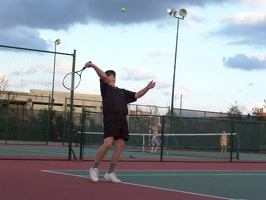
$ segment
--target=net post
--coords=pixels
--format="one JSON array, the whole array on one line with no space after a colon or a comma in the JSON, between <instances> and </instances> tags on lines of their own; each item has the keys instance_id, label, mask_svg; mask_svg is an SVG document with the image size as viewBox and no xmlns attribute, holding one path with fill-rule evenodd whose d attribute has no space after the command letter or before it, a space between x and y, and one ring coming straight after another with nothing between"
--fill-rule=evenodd
<instances>
[{"instance_id":1,"label":"net post","mask_svg":"<svg viewBox=\"0 0 266 200\"><path fill-rule=\"evenodd\" d=\"M142 152L146 151L145 150L145 135L141 136L143 137L142 140Z\"/></svg>"},{"instance_id":2,"label":"net post","mask_svg":"<svg viewBox=\"0 0 266 200\"><path fill-rule=\"evenodd\" d=\"M260 136L259 139L260 151L261 155L263 153L263 149L262 151L263 147L262 138L263 137L262 130L262 124L260 124L259 128L259 132ZM265 100L264 99L264 101L265 101Z\"/></svg>"},{"instance_id":3,"label":"net post","mask_svg":"<svg viewBox=\"0 0 266 200\"><path fill-rule=\"evenodd\" d=\"M239 160L240 159L239 154L239 148L240 146L239 141L240 143L239 137L239 133L235 133L237 134L237 160Z\"/></svg>"},{"instance_id":4,"label":"net post","mask_svg":"<svg viewBox=\"0 0 266 200\"><path fill-rule=\"evenodd\" d=\"M160 149L161 147L160 156L160 162L164 161L163 160L163 151L164 137L164 133L165 121L165 117L163 114L162 118L162 122L161 137L161 142Z\"/></svg>"}]
</instances>

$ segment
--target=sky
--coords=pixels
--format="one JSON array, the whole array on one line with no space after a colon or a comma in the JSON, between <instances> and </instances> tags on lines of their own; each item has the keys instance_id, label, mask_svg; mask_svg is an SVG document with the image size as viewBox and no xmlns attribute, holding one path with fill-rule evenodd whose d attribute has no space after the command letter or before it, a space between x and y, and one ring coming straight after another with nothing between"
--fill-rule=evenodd
<instances>
[{"instance_id":1,"label":"sky","mask_svg":"<svg viewBox=\"0 0 266 200\"><path fill-rule=\"evenodd\" d=\"M76 69L82 68L87 61L91 61L104 71L111 69L115 70L117 74L116 85L120 88L125 88L132 91L138 91L143 88L152 80L156 82L156 87L135 103L143 105L154 105L162 107L167 107L171 105L176 39L178 33L176 61L176 67L174 107L185 109L219 112L227 112L231 106L237 104L244 114L251 113L253 107L263 108L265 98L266 72L266 0L125 0L40 0L36 1L28 0L0 0L0 44L4 45L43 50L54 51L54 41L60 38L61 44L57 46L57 52L72 53L76 49ZM99 80L93 69L86 69L83 74L82 82L75 92L79 93L100 94L99 87ZM187 16L181 21L167 13L166 8L187 9ZM121 8L125 8L126 12L121 12ZM179 28L177 33L177 24L179 20Z\"/></svg>"}]
</instances>

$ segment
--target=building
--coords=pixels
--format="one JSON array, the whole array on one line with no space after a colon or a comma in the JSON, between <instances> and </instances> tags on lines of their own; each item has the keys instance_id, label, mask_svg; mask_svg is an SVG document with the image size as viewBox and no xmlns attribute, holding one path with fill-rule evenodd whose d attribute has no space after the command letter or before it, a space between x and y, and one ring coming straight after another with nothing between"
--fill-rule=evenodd
<instances>
[{"instance_id":1,"label":"building","mask_svg":"<svg viewBox=\"0 0 266 200\"><path fill-rule=\"evenodd\" d=\"M7 106L12 108L31 109L37 110L44 109L48 109L50 105L51 101L51 91L47 90L37 90L31 89L29 93L25 93L8 91L0 91L0 106ZM88 94L74 93L74 112L82 113L82 107L93 112L102 112L102 99L100 95ZM54 100L53 110L58 111L64 111L69 109L70 103L70 92L54 92Z\"/></svg>"}]
</instances>

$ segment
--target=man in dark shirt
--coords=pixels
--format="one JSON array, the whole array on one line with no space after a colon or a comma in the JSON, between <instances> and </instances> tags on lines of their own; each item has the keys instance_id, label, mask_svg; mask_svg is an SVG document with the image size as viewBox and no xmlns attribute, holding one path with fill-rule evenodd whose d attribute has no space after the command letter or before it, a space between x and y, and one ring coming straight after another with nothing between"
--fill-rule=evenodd
<instances>
[{"instance_id":1,"label":"man in dark shirt","mask_svg":"<svg viewBox=\"0 0 266 200\"><path fill-rule=\"evenodd\" d=\"M117 183L122 182L119 180L114 172L116 165L119 161L120 155L124 147L125 143L129 138L128 124L126 117L128 114L128 109L127 104L135 101L139 98L146 94L148 90L154 88L156 83L152 81L144 88L138 92L134 92L119 88L115 86L116 79L116 75L115 71L111 70L104 72L94 64L90 62L88 62L84 65L88 68L93 68L96 72L100 79L100 84L101 94L103 102L103 112L104 134L104 141L102 145L99 149L97 154L93 165L90 169L90 178L92 182L98 182L98 178L99 174L98 168L99 164L106 154L112 145L115 139L115 146L113 154L112 154L110 166L108 172L103 176L106 180Z\"/></svg>"}]
</instances>

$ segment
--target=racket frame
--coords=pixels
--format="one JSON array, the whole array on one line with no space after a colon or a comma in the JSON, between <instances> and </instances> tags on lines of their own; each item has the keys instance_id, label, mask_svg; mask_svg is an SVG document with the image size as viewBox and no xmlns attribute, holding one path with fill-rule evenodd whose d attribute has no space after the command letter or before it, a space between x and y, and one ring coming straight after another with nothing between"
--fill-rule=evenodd
<instances>
[{"instance_id":1,"label":"racket frame","mask_svg":"<svg viewBox=\"0 0 266 200\"><path fill-rule=\"evenodd\" d=\"M65 88L69 90L73 90L77 88L79 85L81 81L81 77L82 73L86 68L87 67L83 67L82 69L78 71L72 72L67 73L64 77L62 83ZM66 86L64 81L66 77L68 77L70 75L72 76L71 81L71 88L70 88ZM74 80L75 82L74 77L75 77L74 74L78 74L80 78L79 77L79 81L75 87L74 85Z\"/></svg>"}]
</instances>

